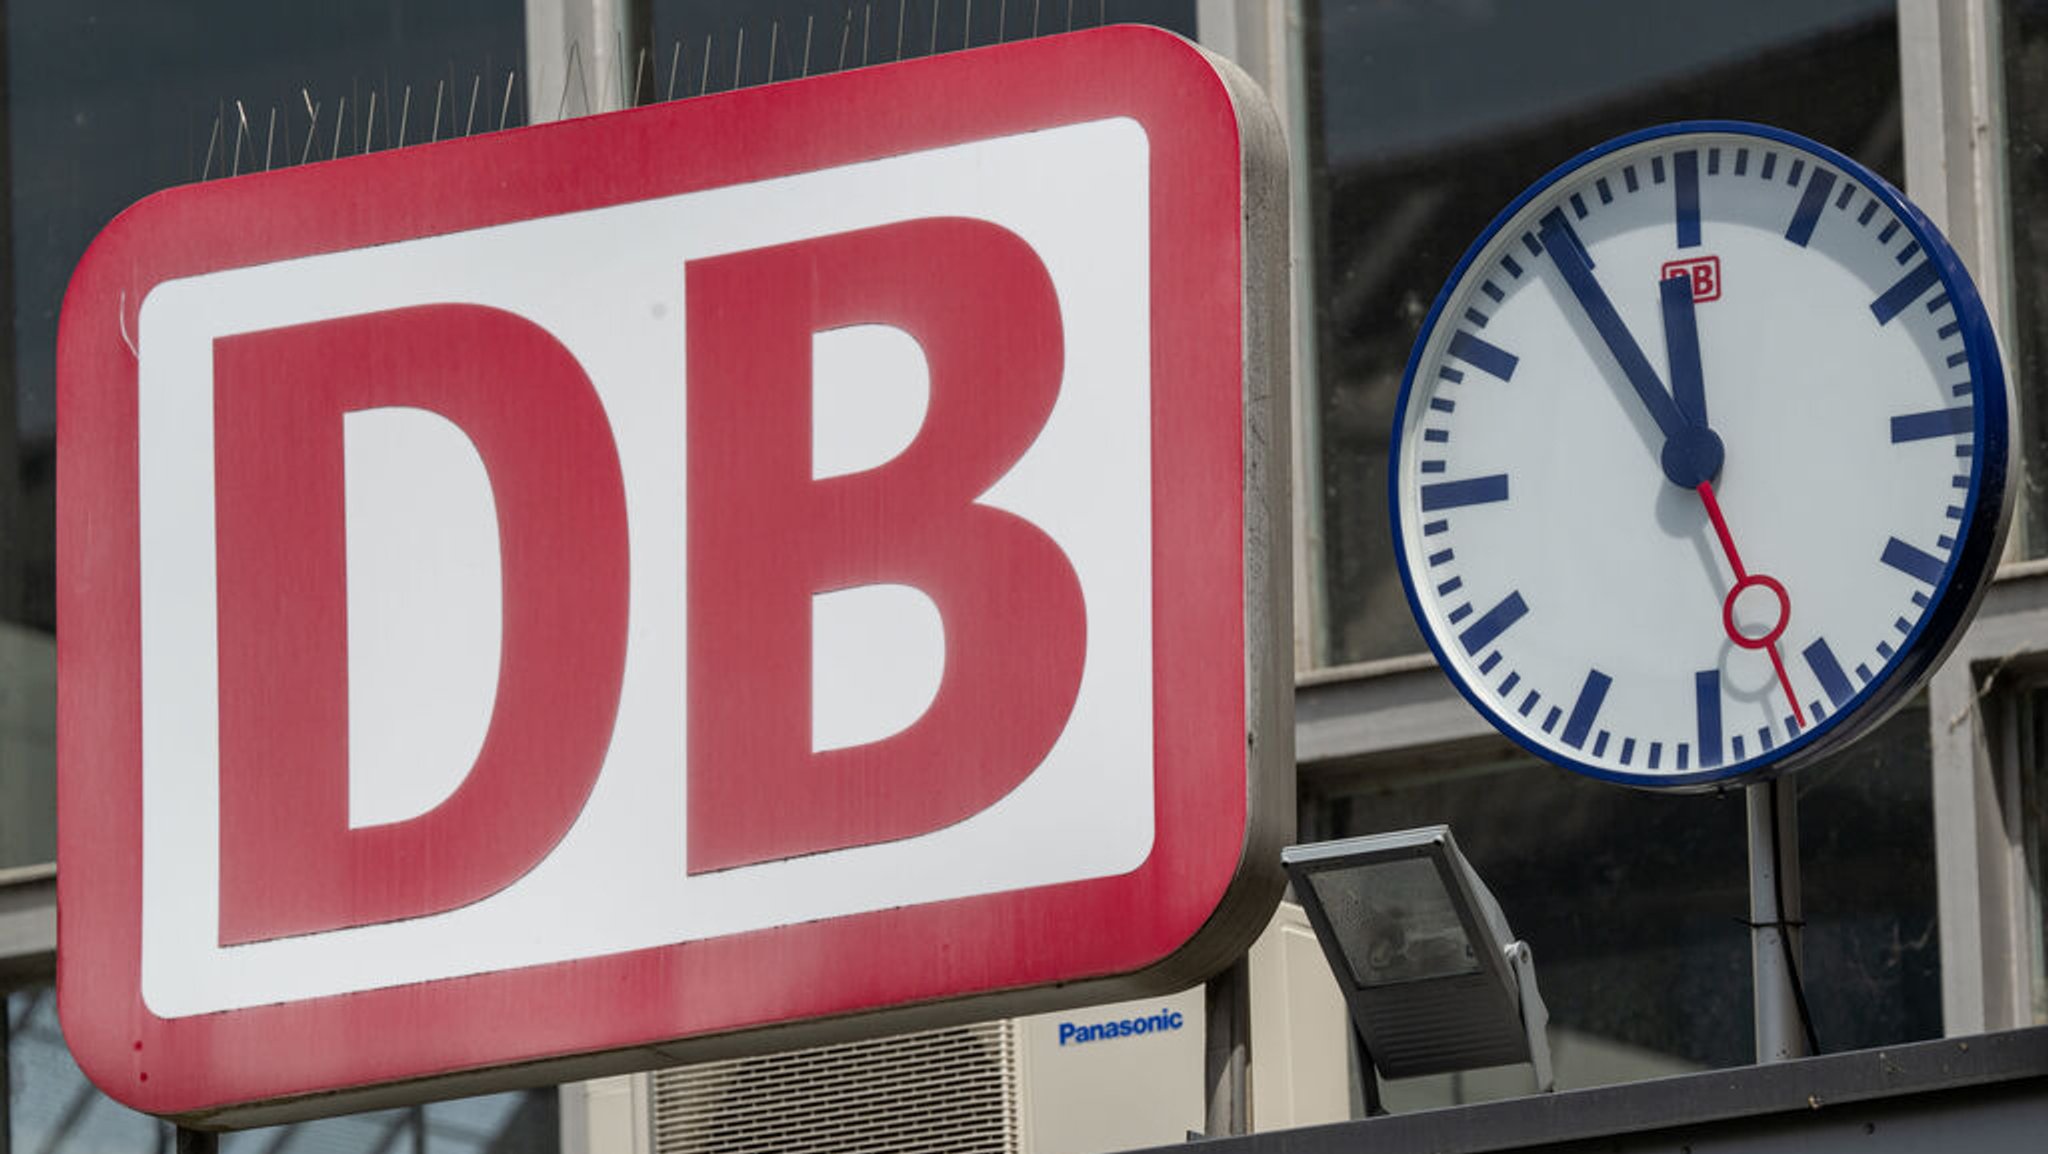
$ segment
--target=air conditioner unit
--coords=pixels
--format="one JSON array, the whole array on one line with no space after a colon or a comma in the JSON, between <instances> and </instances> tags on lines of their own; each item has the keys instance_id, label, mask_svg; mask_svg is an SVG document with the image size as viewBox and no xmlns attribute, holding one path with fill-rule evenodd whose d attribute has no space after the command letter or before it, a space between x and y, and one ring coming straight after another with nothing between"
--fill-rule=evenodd
<instances>
[{"instance_id":1,"label":"air conditioner unit","mask_svg":"<svg viewBox=\"0 0 2048 1154\"><path fill-rule=\"evenodd\" d=\"M563 1154L920 1154L1087 1154L1178 1142L1205 1129L1205 991L1199 987L1169 997L1112 1004L753 1057L701 1063L563 1087ZM1351 1109L1347 1019L1339 993L1299 906L1284 905L1250 954L1253 1122L1260 1130L1344 1119Z\"/></svg>"}]
</instances>

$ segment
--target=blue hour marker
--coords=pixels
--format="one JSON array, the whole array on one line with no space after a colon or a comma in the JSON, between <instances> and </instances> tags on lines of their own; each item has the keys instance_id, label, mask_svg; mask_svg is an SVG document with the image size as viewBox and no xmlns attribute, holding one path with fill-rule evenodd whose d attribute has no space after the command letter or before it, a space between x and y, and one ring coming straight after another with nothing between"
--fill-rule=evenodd
<instances>
[{"instance_id":1,"label":"blue hour marker","mask_svg":"<svg viewBox=\"0 0 2048 1154\"><path fill-rule=\"evenodd\" d=\"M1584 219L1589 213L1581 194L1573 193L1569 199L1577 219Z\"/></svg>"},{"instance_id":2,"label":"blue hour marker","mask_svg":"<svg viewBox=\"0 0 2048 1154\"><path fill-rule=\"evenodd\" d=\"M1695 674L1695 692L1700 763L1703 768L1714 768L1722 763L1721 680L1719 670L1705 670Z\"/></svg>"},{"instance_id":3,"label":"blue hour marker","mask_svg":"<svg viewBox=\"0 0 2048 1154\"><path fill-rule=\"evenodd\" d=\"M1900 226L1899 221L1895 219L1887 224L1880 232L1878 239L1880 244L1885 244L1895 235Z\"/></svg>"},{"instance_id":4,"label":"blue hour marker","mask_svg":"<svg viewBox=\"0 0 2048 1154\"><path fill-rule=\"evenodd\" d=\"M1774 748L1774 743L1770 727L1760 727L1757 733L1759 742L1763 750L1767 752Z\"/></svg>"},{"instance_id":5,"label":"blue hour marker","mask_svg":"<svg viewBox=\"0 0 2048 1154\"><path fill-rule=\"evenodd\" d=\"M1528 716L1540 700L1540 694L1535 691L1530 691L1525 697L1518 711L1523 716Z\"/></svg>"},{"instance_id":6,"label":"blue hour marker","mask_svg":"<svg viewBox=\"0 0 2048 1154\"><path fill-rule=\"evenodd\" d=\"M1929 300L1926 306L1928 313L1934 313L1949 305L1950 301L1948 294L1944 292Z\"/></svg>"},{"instance_id":7,"label":"blue hour marker","mask_svg":"<svg viewBox=\"0 0 2048 1154\"><path fill-rule=\"evenodd\" d=\"M1870 307L1879 324L1886 324L1908 305L1921 296L1939 280L1939 272L1931 261L1923 260L1875 300Z\"/></svg>"},{"instance_id":8,"label":"blue hour marker","mask_svg":"<svg viewBox=\"0 0 2048 1154\"><path fill-rule=\"evenodd\" d=\"M1449 431L1441 429L1425 429L1424 434L1425 442L1442 443L1449 441Z\"/></svg>"},{"instance_id":9,"label":"blue hour marker","mask_svg":"<svg viewBox=\"0 0 2048 1154\"><path fill-rule=\"evenodd\" d=\"M1674 199L1676 219L1676 243L1679 248L1696 247L1701 243L1698 162L1697 151L1687 150L1674 154Z\"/></svg>"},{"instance_id":10,"label":"blue hour marker","mask_svg":"<svg viewBox=\"0 0 2048 1154\"><path fill-rule=\"evenodd\" d=\"M1542 252L1541 246L1537 241L1533 234L1524 232L1522 239L1525 247L1529 252L1531 256L1540 256Z\"/></svg>"},{"instance_id":11,"label":"blue hour marker","mask_svg":"<svg viewBox=\"0 0 2048 1154\"><path fill-rule=\"evenodd\" d=\"M1845 209L1853 199L1856 190L1854 185L1845 182L1844 186L1835 203L1837 210Z\"/></svg>"},{"instance_id":12,"label":"blue hour marker","mask_svg":"<svg viewBox=\"0 0 2048 1154\"><path fill-rule=\"evenodd\" d=\"M1542 726L1543 732L1548 733L1553 731L1562 714L1561 708L1553 706L1548 712Z\"/></svg>"},{"instance_id":13,"label":"blue hour marker","mask_svg":"<svg viewBox=\"0 0 2048 1154\"><path fill-rule=\"evenodd\" d=\"M1488 319L1485 314L1481 313L1475 308L1468 308L1465 313L1465 318L1477 327L1484 328Z\"/></svg>"},{"instance_id":14,"label":"blue hour marker","mask_svg":"<svg viewBox=\"0 0 2048 1154\"><path fill-rule=\"evenodd\" d=\"M1874 198L1865 205L1858 218L1859 225L1867 227L1879 207L1879 202Z\"/></svg>"},{"instance_id":15,"label":"blue hour marker","mask_svg":"<svg viewBox=\"0 0 2048 1154\"><path fill-rule=\"evenodd\" d=\"M1619 759L1623 765L1628 765L1632 760L1636 745L1635 739L1625 737Z\"/></svg>"},{"instance_id":16,"label":"blue hour marker","mask_svg":"<svg viewBox=\"0 0 2048 1154\"><path fill-rule=\"evenodd\" d=\"M1507 629L1520 620L1529 610L1519 590L1510 593L1460 634L1460 642L1469 655L1475 655L1494 641Z\"/></svg>"},{"instance_id":17,"label":"blue hour marker","mask_svg":"<svg viewBox=\"0 0 2048 1154\"><path fill-rule=\"evenodd\" d=\"M1661 756L1663 747L1661 742L1652 742L1649 747L1648 760L1648 768L1654 770L1660 767Z\"/></svg>"},{"instance_id":18,"label":"blue hour marker","mask_svg":"<svg viewBox=\"0 0 2048 1154\"><path fill-rule=\"evenodd\" d=\"M1676 748L1677 768L1682 771L1689 768L1689 758L1690 748L1689 743L1680 742Z\"/></svg>"},{"instance_id":19,"label":"blue hour marker","mask_svg":"<svg viewBox=\"0 0 2048 1154\"><path fill-rule=\"evenodd\" d=\"M1732 735L1730 739L1732 746L1732 755L1735 761L1740 762L1746 757L1744 741L1744 736L1739 735Z\"/></svg>"},{"instance_id":20,"label":"blue hour marker","mask_svg":"<svg viewBox=\"0 0 2048 1154\"><path fill-rule=\"evenodd\" d=\"M1459 590L1462 586L1462 578L1454 577L1436 587L1439 596L1446 596Z\"/></svg>"},{"instance_id":21,"label":"blue hour marker","mask_svg":"<svg viewBox=\"0 0 2048 1154\"><path fill-rule=\"evenodd\" d=\"M1501 659L1501 655L1498 651L1490 654L1479 666L1479 673L1488 674L1497 666Z\"/></svg>"},{"instance_id":22,"label":"blue hour marker","mask_svg":"<svg viewBox=\"0 0 2048 1154\"><path fill-rule=\"evenodd\" d=\"M1938 339L1946 340L1956 335L1960 330L1960 322L1952 321L1940 328L1937 332Z\"/></svg>"},{"instance_id":23,"label":"blue hour marker","mask_svg":"<svg viewBox=\"0 0 2048 1154\"><path fill-rule=\"evenodd\" d=\"M1938 584L1945 565L1940 559L1894 537L1888 540L1881 555L1883 563L1899 571L1931 585Z\"/></svg>"},{"instance_id":24,"label":"blue hour marker","mask_svg":"<svg viewBox=\"0 0 2048 1154\"><path fill-rule=\"evenodd\" d=\"M1639 188L1638 178L1632 165L1624 167L1623 174L1627 191L1634 194Z\"/></svg>"},{"instance_id":25,"label":"blue hour marker","mask_svg":"<svg viewBox=\"0 0 2048 1154\"><path fill-rule=\"evenodd\" d=\"M1920 250L1917 242L1909 242L1896 256L1896 262L1902 266L1908 263Z\"/></svg>"},{"instance_id":26,"label":"blue hour marker","mask_svg":"<svg viewBox=\"0 0 2048 1154\"><path fill-rule=\"evenodd\" d=\"M1441 473L1447 470L1446 462L1439 460L1429 460L1421 462L1420 471L1427 474Z\"/></svg>"},{"instance_id":27,"label":"blue hour marker","mask_svg":"<svg viewBox=\"0 0 2048 1154\"><path fill-rule=\"evenodd\" d=\"M1512 277L1519 279L1523 274L1522 266L1516 261L1512 255L1503 255L1502 260L1502 266Z\"/></svg>"},{"instance_id":28,"label":"blue hour marker","mask_svg":"<svg viewBox=\"0 0 2048 1154\"><path fill-rule=\"evenodd\" d=\"M1447 617L1449 623L1455 625L1471 615L1473 611L1469 603L1458 607L1450 612Z\"/></svg>"},{"instance_id":29,"label":"blue hour marker","mask_svg":"<svg viewBox=\"0 0 2048 1154\"><path fill-rule=\"evenodd\" d=\"M1950 367L1957 367L1963 365L1968 359L1968 355L1967 351L1959 351L1947 357L1946 364Z\"/></svg>"},{"instance_id":30,"label":"blue hour marker","mask_svg":"<svg viewBox=\"0 0 2048 1154\"><path fill-rule=\"evenodd\" d=\"M1454 559L1454 550L1446 549L1428 556L1427 564L1432 567L1446 563Z\"/></svg>"},{"instance_id":31,"label":"blue hour marker","mask_svg":"<svg viewBox=\"0 0 2048 1154\"><path fill-rule=\"evenodd\" d=\"M1496 474L1455 481L1448 481L1422 485L1420 489L1421 508L1424 512L1506 500L1509 495L1507 474Z\"/></svg>"},{"instance_id":32,"label":"blue hour marker","mask_svg":"<svg viewBox=\"0 0 2048 1154\"><path fill-rule=\"evenodd\" d=\"M1599 712L1611 683L1608 676L1596 669L1589 672L1573 707L1562 737L1564 744L1574 749L1582 748ZM1595 756L1600 752L1596 747Z\"/></svg>"},{"instance_id":33,"label":"blue hour marker","mask_svg":"<svg viewBox=\"0 0 2048 1154\"><path fill-rule=\"evenodd\" d=\"M1767 152L1764 157L1759 176L1764 180L1768 180L1772 177L1777 159L1775 153Z\"/></svg>"},{"instance_id":34,"label":"blue hour marker","mask_svg":"<svg viewBox=\"0 0 2048 1154\"><path fill-rule=\"evenodd\" d=\"M1465 377L1461 371L1449 366L1441 366L1439 372L1439 377L1452 383L1461 383Z\"/></svg>"},{"instance_id":35,"label":"blue hour marker","mask_svg":"<svg viewBox=\"0 0 2048 1154\"><path fill-rule=\"evenodd\" d=\"M1613 196L1610 184L1604 176L1596 180L1596 189L1603 205L1611 203Z\"/></svg>"},{"instance_id":36,"label":"blue hour marker","mask_svg":"<svg viewBox=\"0 0 2048 1154\"><path fill-rule=\"evenodd\" d=\"M1875 647L1881 658L1888 660L1893 656L1895 651L1888 643L1881 642Z\"/></svg>"},{"instance_id":37,"label":"blue hour marker","mask_svg":"<svg viewBox=\"0 0 2048 1154\"><path fill-rule=\"evenodd\" d=\"M1438 535L1448 530L1448 520L1439 519L1425 524L1423 528L1423 535L1428 536Z\"/></svg>"},{"instance_id":38,"label":"blue hour marker","mask_svg":"<svg viewBox=\"0 0 2048 1154\"><path fill-rule=\"evenodd\" d=\"M1795 158L1787 177L1787 184L1797 187L1804 170L1805 164L1804 160Z\"/></svg>"},{"instance_id":39,"label":"blue hour marker","mask_svg":"<svg viewBox=\"0 0 2048 1154\"><path fill-rule=\"evenodd\" d=\"M1451 355L1505 382L1511 379L1518 362L1517 357L1461 329L1452 336L1447 352Z\"/></svg>"},{"instance_id":40,"label":"blue hour marker","mask_svg":"<svg viewBox=\"0 0 2048 1154\"><path fill-rule=\"evenodd\" d=\"M1971 396L1975 388L1972 381L1964 381L1953 385L1951 390L1953 395L1959 397Z\"/></svg>"},{"instance_id":41,"label":"blue hour marker","mask_svg":"<svg viewBox=\"0 0 2048 1154\"><path fill-rule=\"evenodd\" d=\"M1974 410L1970 405L1897 416L1891 417L1891 442L1898 443L1970 433L1974 426Z\"/></svg>"},{"instance_id":42,"label":"blue hour marker","mask_svg":"<svg viewBox=\"0 0 2048 1154\"><path fill-rule=\"evenodd\" d=\"M1662 184L1665 179L1664 161L1662 156L1653 156L1651 160L1652 182Z\"/></svg>"},{"instance_id":43,"label":"blue hour marker","mask_svg":"<svg viewBox=\"0 0 2048 1154\"><path fill-rule=\"evenodd\" d=\"M1430 399L1430 408L1435 411L1449 413L1455 411L1455 402L1448 398L1439 397Z\"/></svg>"},{"instance_id":44,"label":"blue hour marker","mask_svg":"<svg viewBox=\"0 0 2048 1154\"><path fill-rule=\"evenodd\" d=\"M1872 675L1867 664L1859 663L1856 667L1855 672L1860 683L1868 683Z\"/></svg>"},{"instance_id":45,"label":"blue hour marker","mask_svg":"<svg viewBox=\"0 0 2048 1154\"><path fill-rule=\"evenodd\" d=\"M1718 174L1720 166L1721 152L1720 148L1710 148L1708 152L1707 171L1709 175Z\"/></svg>"},{"instance_id":46,"label":"blue hour marker","mask_svg":"<svg viewBox=\"0 0 2048 1154\"><path fill-rule=\"evenodd\" d=\"M1808 183L1785 235L1787 240L1796 245L1804 247L1809 243L1835 179L1834 173L1816 167L1812 178Z\"/></svg>"},{"instance_id":47,"label":"blue hour marker","mask_svg":"<svg viewBox=\"0 0 2048 1154\"><path fill-rule=\"evenodd\" d=\"M1495 303L1499 303L1504 300L1505 292L1490 280L1483 282L1481 286L1483 292Z\"/></svg>"},{"instance_id":48,"label":"blue hour marker","mask_svg":"<svg viewBox=\"0 0 2048 1154\"><path fill-rule=\"evenodd\" d=\"M1610 739L1610 732L1606 730L1600 730L1595 740L1591 756L1597 758L1603 756Z\"/></svg>"},{"instance_id":49,"label":"blue hour marker","mask_svg":"<svg viewBox=\"0 0 2048 1154\"><path fill-rule=\"evenodd\" d=\"M1512 692L1515 687L1520 683L1520 678L1518 673L1510 672L1508 676L1501 686L1500 692L1504 696Z\"/></svg>"},{"instance_id":50,"label":"blue hour marker","mask_svg":"<svg viewBox=\"0 0 2048 1154\"><path fill-rule=\"evenodd\" d=\"M1748 148L1738 148L1736 155L1734 171L1735 175L1741 176L1746 174L1749 152Z\"/></svg>"},{"instance_id":51,"label":"blue hour marker","mask_svg":"<svg viewBox=\"0 0 2048 1154\"><path fill-rule=\"evenodd\" d=\"M1844 706L1854 693L1840 664L1825 639L1817 639L1802 652L1812 671L1833 704L1838 709Z\"/></svg>"}]
</instances>

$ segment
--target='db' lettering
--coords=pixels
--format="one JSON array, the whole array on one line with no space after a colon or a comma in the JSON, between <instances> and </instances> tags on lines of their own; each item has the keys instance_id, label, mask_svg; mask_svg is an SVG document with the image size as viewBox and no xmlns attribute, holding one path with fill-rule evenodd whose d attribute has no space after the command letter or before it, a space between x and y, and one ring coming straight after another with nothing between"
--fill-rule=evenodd
<instances>
[{"instance_id":1,"label":"'db' lettering","mask_svg":"<svg viewBox=\"0 0 2048 1154\"><path fill-rule=\"evenodd\" d=\"M934 217L690 262L686 269L688 393L688 872L699 873L911 837L952 824L988 807L1030 775L1060 735L1078 694L1087 631L1079 582L1067 557L1036 524L975 501L1023 455L1047 420L1058 392L1064 355L1057 301L1046 269L1021 237L988 222ZM945 636L943 677L929 708L907 728L877 742L814 752L811 739L812 597L875 583L914 586L938 606ZM868 323L897 327L919 342L929 369L929 407L915 440L897 456L867 471L814 480L812 465L812 346L816 332Z\"/></svg>"},{"instance_id":2,"label":"'db' lettering","mask_svg":"<svg viewBox=\"0 0 2048 1154\"><path fill-rule=\"evenodd\" d=\"M607 419L582 367L554 337L516 314L476 305L435 305L360 315L222 338L214 343L219 621L221 853L220 942L230 945L429 915L476 901L506 887L545 857L578 816L601 767L618 704L626 640L627 546L623 482ZM452 795L409 821L349 828L347 553L344 416L381 406L424 409L445 418L469 437L484 465L497 512L503 615L496 696L481 750Z\"/></svg>"}]
</instances>

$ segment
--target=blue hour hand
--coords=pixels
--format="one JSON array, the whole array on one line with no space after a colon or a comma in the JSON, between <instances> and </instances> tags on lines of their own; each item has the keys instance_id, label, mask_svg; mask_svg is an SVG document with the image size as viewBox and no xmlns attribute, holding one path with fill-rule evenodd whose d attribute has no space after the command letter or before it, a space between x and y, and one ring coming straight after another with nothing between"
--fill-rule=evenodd
<instances>
[{"instance_id":1,"label":"blue hour hand","mask_svg":"<svg viewBox=\"0 0 2048 1154\"><path fill-rule=\"evenodd\" d=\"M1720 440L1704 422L1688 419L1663 384L1599 284L1559 210L1545 214L1537 236L1576 300L1665 439L1659 463L1671 483L1690 490L1715 478L1724 455ZM1688 297L1683 310L1686 323L1692 320L1688 285Z\"/></svg>"},{"instance_id":2,"label":"blue hour hand","mask_svg":"<svg viewBox=\"0 0 2048 1154\"><path fill-rule=\"evenodd\" d=\"M1703 378L1691 278L1680 274L1660 281L1659 291L1672 391L1676 406L1686 421L1703 427L1708 425Z\"/></svg>"}]
</instances>

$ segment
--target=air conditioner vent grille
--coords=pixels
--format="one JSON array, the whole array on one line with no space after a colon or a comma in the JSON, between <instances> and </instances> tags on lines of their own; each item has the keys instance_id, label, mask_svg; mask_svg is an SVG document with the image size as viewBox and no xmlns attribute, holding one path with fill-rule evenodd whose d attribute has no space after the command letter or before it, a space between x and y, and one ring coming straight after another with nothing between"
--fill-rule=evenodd
<instances>
[{"instance_id":1,"label":"air conditioner vent grille","mask_svg":"<svg viewBox=\"0 0 2048 1154\"><path fill-rule=\"evenodd\" d=\"M679 1067L653 1074L652 1101L655 1154L1019 1154L1017 1041L1012 1023L997 1021L766 1056Z\"/></svg>"}]
</instances>

